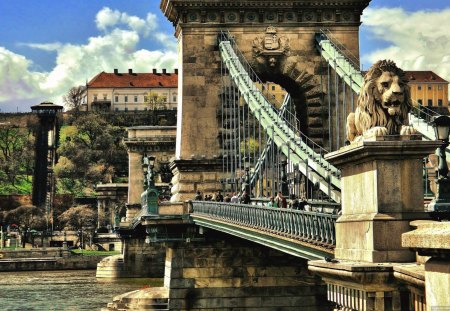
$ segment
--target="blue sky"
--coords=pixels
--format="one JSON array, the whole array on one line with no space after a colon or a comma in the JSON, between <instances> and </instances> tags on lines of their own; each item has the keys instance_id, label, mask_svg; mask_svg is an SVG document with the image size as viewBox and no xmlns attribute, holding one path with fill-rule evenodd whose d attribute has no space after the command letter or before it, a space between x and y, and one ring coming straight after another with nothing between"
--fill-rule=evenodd
<instances>
[{"instance_id":1,"label":"blue sky","mask_svg":"<svg viewBox=\"0 0 450 311\"><path fill-rule=\"evenodd\" d=\"M48 99L61 104L61 97L71 86L82 84L100 70L111 71L116 67L123 71L132 67L137 71L148 71L154 68L172 70L176 65L176 41L173 35L173 27L159 11L159 0L63 0L41 0L37 1L23 0L0 0L0 110L5 111L29 111L29 106ZM416 70L432 69L450 81L450 0L373 0L364 13L360 44L362 60L366 67L380 58L393 58L403 69Z\"/></svg>"}]
</instances>

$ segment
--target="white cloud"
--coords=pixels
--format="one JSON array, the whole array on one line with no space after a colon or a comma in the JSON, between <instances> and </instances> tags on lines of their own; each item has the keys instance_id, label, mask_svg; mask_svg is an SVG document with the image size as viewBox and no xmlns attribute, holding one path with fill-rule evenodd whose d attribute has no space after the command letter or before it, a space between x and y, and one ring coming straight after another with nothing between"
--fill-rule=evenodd
<instances>
[{"instance_id":1,"label":"white cloud","mask_svg":"<svg viewBox=\"0 0 450 311\"><path fill-rule=\"evenodd\" d=\"M424 11L408 12L399 8L385 8L373 9L369 8L364 11L363 20L363 24L367 31L377 39L384 40L390 44L388 47L376 50L366 55L362 56L363 61L373 63L381 59L391 59L395 61L399 67L405 70L431 70L450 82L450 8L437 11Z\"/></svg>"},{"instance_id":2,"label":"white cloud","mask_svg":"<svg viewBox=\"0 0 450 311\"><path fill-rule=\"evenodd\" d=\"M142 19L136 16L131 16L124 12L119 12L118 10L114 10L114 11L107 7L105 7L97 13L96 18L96 24L98 29L101 30L106 31L112 27L117 26L125 26L134 31L146 37L153 31L157 29L158 23L156 15L152 13L148 13L146 19Z\"/></svg>"},{"instance_id":3,"label":"white cloud","mask_svg":"<svg viewBox=\"0 0 450 311\"><path fill-rule=\"evenodd\" d=\"M150 13L143 19L104 7L96 16L96 24L99 30L103 31L102 35L88 38L86 43L78 45L67 43L20 43L31 48L56 52L56 66L48 72L41 72L31 71L32 61L0 46L0 100L0 110L6 110L1 104L15 102L19 107L21 102L29 106L29 99L33 98L46 99L62 105L62 96L73 86L84 84L89 79L101 71L112 72L115 67L124 72L130 67L136 72L150 72L152 68L166 68L170 70L176 67L178 59L175 44L175 38L171 38L166 34L158 31L158 22L155 15ZM153 40L163 44L164 49L151 51L137 48L141 38L149 36L145 40L149 41ZM28 106L19 108L24 111L29 111Z\"/></svg>"}]
</instances>

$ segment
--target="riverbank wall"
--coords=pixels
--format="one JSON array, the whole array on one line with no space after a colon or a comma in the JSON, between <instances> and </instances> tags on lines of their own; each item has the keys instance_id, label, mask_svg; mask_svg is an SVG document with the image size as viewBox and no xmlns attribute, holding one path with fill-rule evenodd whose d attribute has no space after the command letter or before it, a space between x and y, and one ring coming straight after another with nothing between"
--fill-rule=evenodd
<instances>
[{"instance_id":1,"label":"riverbank wall","mask_svg":"<svg viewBox=\"0 0 450 311\"><path fill-rule=\"evenodd\" d=\"M96 269L98 262L106 256L75 256L68 258L55 257L39 258L27 258L5 259L0 260L0 272L27 271L61 270L79 270Z\"/></svg>"},{"instance_id":2,"label":"riverbank wall","mask_svg":"<svg viewBox=\"0 0 450 311\"><path fill-rule=\"evenodd\" d=\"M61 248L56 248L52 249L43 249L11 250L4 250L0 251L0 272L27 271L61 270L73 270L96 269L99 262L109 255L93 255L85 256L77 254L73 254L69 251Z\"/></svg>"}]
</instances>

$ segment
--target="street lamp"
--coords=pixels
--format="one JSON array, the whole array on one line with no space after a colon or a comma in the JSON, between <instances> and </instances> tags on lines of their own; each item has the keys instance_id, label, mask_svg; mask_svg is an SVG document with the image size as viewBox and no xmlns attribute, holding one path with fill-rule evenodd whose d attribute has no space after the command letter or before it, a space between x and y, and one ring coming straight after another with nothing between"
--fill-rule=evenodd
<instances>
[{"instance_id":1,"label":"street lamp","mask_svg":"<svg viewBox=\"0 0 450 311\"><path fill-rule=\"evenodd\" d=\"M449 143L450 122L450 118L447 116L440 116L433 119L433 124L435 132L436 139L442 141L441 147L437 149L437 154L439 157L439 167L438 165L439 178L446 178L449 171L448 166L446 160L446 155L445 150Z\"/></svg>"},{"instance_id":2,"label":"street lamp","mask_svg":"<svg viewBox=\"0 0 450 311\"><path fill-rule=\"evenodd\" d=\"M251 187L250 172L251 158L250 156L246 156L245 158L244 156L244 163L245 175L245 179L243 187L244 189L250 197L251 191Z\"/></svg>"},{"instance_id":3,"label":"street lamp","mask_svg":"<svg viewBox=\"0 0 450 311\"><path fill-rule=\"evenodd\" d=\"M144 180L143 181L144 191L148 189L147 188L148 183L147 178L149 162L148 158L146 154L145 153L142 159L142 167Z\"/></svg>"},{"instance_id":4,"label":"street lamp","mask_svg":"<svg viewBox=\"0 0 450 311\"><path fill-rule=\"evenodd\" d=\"M287 159L286 155L282 154L281 155L280 157L282 169L281 172L281 189L282 195L286 197L289 196L289 190L287 178L287 170L286 172L287 164Z\"/></svg>"},{"instance_id":5,"label":"street lamp","mask_svg":"<svg viewBox=\"0 0 450 311\"><path fill-rule=\"evenodd\" d=\"M450 212L450 180L447 175L448 175L449 170L446 159L446 147L449 146L450 121L450 117L446 116L441 116L434 118L433 123L436 139L442 141L441 146L436 150L436 154L439 159L438 169L437 190L435 199L432 200L428 206L428 211L439 212Z\"/></svg>"}]
</instances>

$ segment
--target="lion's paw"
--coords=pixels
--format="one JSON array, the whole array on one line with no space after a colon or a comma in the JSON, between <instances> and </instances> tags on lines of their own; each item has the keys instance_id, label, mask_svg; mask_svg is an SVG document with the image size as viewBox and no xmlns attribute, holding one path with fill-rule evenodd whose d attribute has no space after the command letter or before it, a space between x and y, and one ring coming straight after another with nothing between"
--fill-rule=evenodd
<instances>
[{"instance_id":1,"label":"lion's paw","mask_svg":"<svg viewBox=\"0 0 450 311\"><path fill-rule=\"evenodd\" d=\"M369 131L370 134L374 136L384 136L388 135L388 131L386 127L377 126L372 128Z\"/></svg>"},{"instance_id":2,"label":"lion's paw","mask_svg":"<svg viewBox=\"0 0 450 311\"><path fill-rule=\"evenodd\" d=\"M412 126L407 126L403 125L400 131L400 135L411 135L416 134L419 132Z\"/></svg>"}]
</instances>

